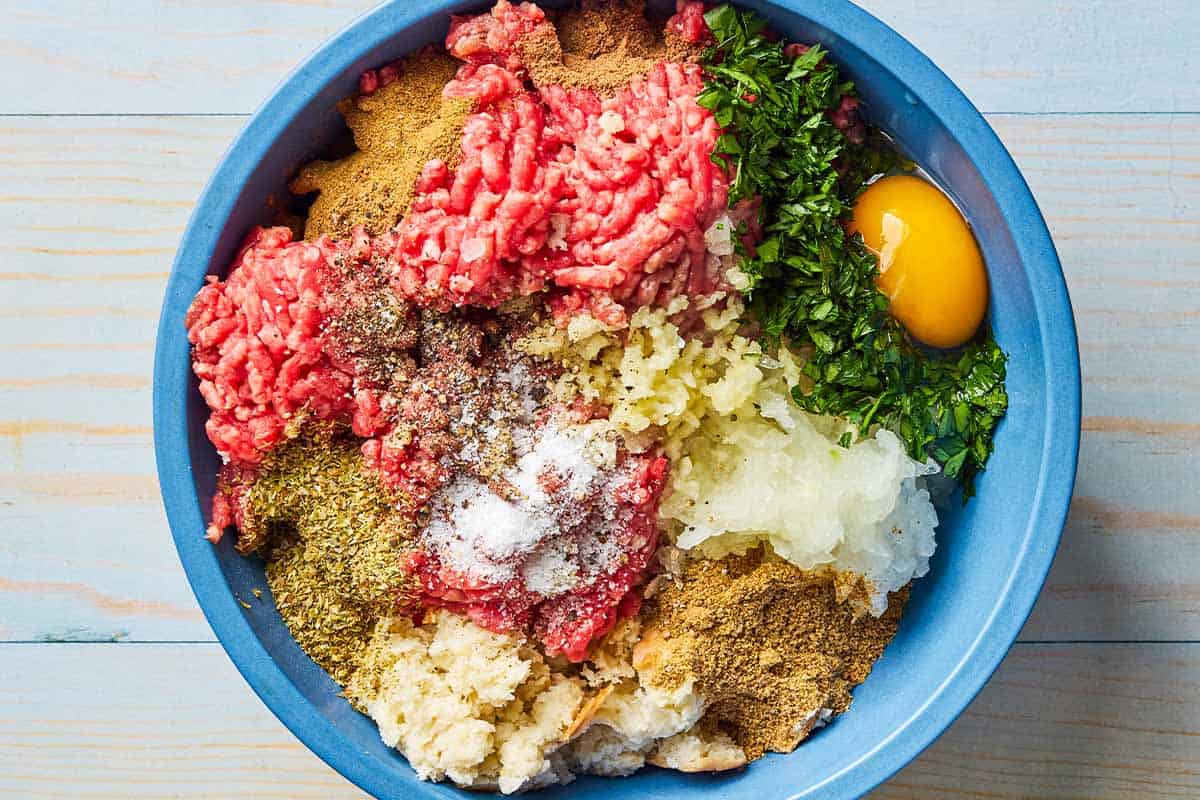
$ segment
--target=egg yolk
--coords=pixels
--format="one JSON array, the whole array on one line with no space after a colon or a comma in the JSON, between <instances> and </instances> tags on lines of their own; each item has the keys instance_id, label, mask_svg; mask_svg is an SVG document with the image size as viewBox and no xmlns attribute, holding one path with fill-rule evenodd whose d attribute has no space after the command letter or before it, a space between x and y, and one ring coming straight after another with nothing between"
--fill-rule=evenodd
<instances>
[{"instance_id":1,"label":"egg yolk","mask_svg":"<svg viewBox=\"0 0 1200 800\"><path fill-rule=\"evenodd\" d=\"M988 305L988 288L983 258L967 223L953 203L936 187L916 176L887 176L870 185L858 198L848 230L861 233L867 248L879 259L877 286L890 299L890 312L914 338L933 347L950 348L965 344L979 328Z\"/></svg>"}]
</instances>

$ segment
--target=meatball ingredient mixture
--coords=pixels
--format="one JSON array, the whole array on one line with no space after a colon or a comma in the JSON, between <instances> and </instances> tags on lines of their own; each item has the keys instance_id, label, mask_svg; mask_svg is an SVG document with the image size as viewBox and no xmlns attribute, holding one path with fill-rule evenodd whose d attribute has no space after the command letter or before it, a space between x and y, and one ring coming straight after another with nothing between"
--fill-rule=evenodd
<instances>
[{"instance_id":1,"label":"meatball ingredient mixture","mask_svg":"<svg viewBox=\"0 0 1200 800\"><path fill-rule=\"evenodd\" d=\"M279 613L296 641L425 779L508 793L569 781L577 774L627 775L648 764L684 771L737 770L769 751L787 752L848 706L896 630L910 581L928 572L938 519L925 481L940 471L971 491L1005 407L1003 356L983 325L982 260L970 261L974 316L950 326L966 345L949 353L930 351L929 319L942 326L947 293L928 285L889 306L904 269L919 277L954 267L929 244L949 225L966 251L974 243L968 223L940 190L917 176L881 176L906 167L884 136L861 119L856 92L821 49L778 39L751 13L682 0L671 18L651 20L639 3L590 3L561 13L501 0L487 13L452 17L445 43L361 74L357 92L338 105L347 131L294 177L290 226L252 229L224 278L210 277L186 316L194 370L210 414L205 430L222 459L208 539L264 558L270 603L243 605L248 614ZM870 222L884 188L924 250L914 266Z\"/></svg>"}]
</instances>

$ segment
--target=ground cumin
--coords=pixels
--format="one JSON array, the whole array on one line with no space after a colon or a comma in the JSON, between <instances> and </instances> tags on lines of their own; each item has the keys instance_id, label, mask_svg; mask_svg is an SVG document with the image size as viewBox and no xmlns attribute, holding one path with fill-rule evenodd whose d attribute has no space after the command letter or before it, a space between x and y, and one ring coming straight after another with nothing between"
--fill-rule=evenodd
<instances>
[{"instance_id":1,"label":"ground cumin","mask_svg":"<svg viewBox=\"0 0 1200 800\"><path fill-rule=\"evenodd\" d=\"M453 168L459 154L463 125L473 106L468 99L442 97L442 88L454 75L459 63L445 53L427 50L394 65L399 71L398 79L367 95L358 94L339 103L338 108L352 132L357 152L336 161L315 161L301 168L289 188L297 195L319 192L308 214L303 236L309 240L323 234L345 238L355 225L364 225L369 233L382 234L394 226L407 211L413 197L415 181L428 161L438 158Z\"/></svg>"},{"instance_id":2,"label":"ground cumin","mask_svg":"<svg viewBox=\"0 0 1200 800\"><path fill-rule=\"evenodd\" d=\"M613 94L662 61L685 61L698 59L701 48L684 41L672 32L663 35L661 22L656 25L645 16L643 3L617 3L602 5L591 4L564 12L556 22L557 36L547 27L523 38L518 44L518 50L531 79L536 86L555 84L570 88L588 88L605 95Z\"/></svg>"},{"instance_id":3,"label":"ground cumin","mask_svg":"<svg viewBox=\"0 0 1200 800\"><path fill-rule=\"evenodd\" d=\"M754 760L766 751L789 752L831 711L838 714L850 707L852 688L863 681L895 633L908 589L892 595L889 608L881 618L857 617L849 604L839 602L833 576L805 572L758 549L743 556L691 562L679 580L666 583L648 611L647 632L639 646L638 663L655 684L674 688L690 678L709 703L702 727L727 734Z\"/></svg>"}]
</instances>

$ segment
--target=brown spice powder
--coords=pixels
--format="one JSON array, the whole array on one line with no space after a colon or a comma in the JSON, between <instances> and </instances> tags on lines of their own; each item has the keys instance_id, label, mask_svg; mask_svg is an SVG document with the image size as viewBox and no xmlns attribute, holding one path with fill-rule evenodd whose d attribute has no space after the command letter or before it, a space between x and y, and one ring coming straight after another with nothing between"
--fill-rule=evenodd
<instances>
[{"instance_id":1,"label":"brown spice powder","mask_svg":"<svg viewBox=\"0 0 1200 800\"><path fill-rule=\"evenodd\" d=\"M336 256L333 262L336 280L341 282L334 292L335 309L326 324L324 348L337 364L352 364L356 388L369 388L399 393L417 371L413 353L420 341L420 316L416 307L400 298L391 288L384 264L377 258L365 264L349 263Z\"/></svg>"},{"instance_id":2,"label":"brown spice powder","mask_svg":"<svg viewBox=\"0 0 1200 800\"><path fill-rule=\"evenodd\" d=\"M301 168L290 187L295 194L319 193L308 215L303 235L310 240L324 234L344 238L355 225L363 224L369 233L378 235L390 229L405 215L413 198L415 182L428 161L439 158L453 169L459 155L463 123L473 108L470 99L441 97L443 87L454 75L459 63L445 53L427 50L399 63L400 78L369 95L357 95L339 103L338 108L352 132L358 151L338 161L315 161Z\"/></svg>"},{"instance_id":3,"label":"brown spice powder","mask_svg":"<svg viewBox=\"0 0 1200 800\"><path fill-rule=\"evenodd\" d=\"M563 13L556 23L557 36L548 27L523 38L517 47L531 79L536 86L559 85L569 88L593 89L603 95L610 95L629 84L631 80L645 74L658 63L666 61L689 61L698 59L701 49L680 39L672 32L663 37L661 24L655 26L645 15L643 2L589 5Z\"/></svg>"},{"instance_id":4,"label":"brown spice powder","mask_svg":"<svg viewBox=\"0 0 1200 800\"><path fill-rule=\"evenodd\" d=\"M766 751L791 752L818 722L822 708L839 713L850 707L852 688L864 680L896 631L908 589L893 594L888 610L879 618L857 617L849 604L838 602L834 576L805 572L758 549L743 556L691 562L680 580L668 583L655 600L646 620L647 631L635 654L635 662L655 684L674 688L690 678L709 703L702 727L726 733L754 760Z\"/></svg>"}]
</instances>

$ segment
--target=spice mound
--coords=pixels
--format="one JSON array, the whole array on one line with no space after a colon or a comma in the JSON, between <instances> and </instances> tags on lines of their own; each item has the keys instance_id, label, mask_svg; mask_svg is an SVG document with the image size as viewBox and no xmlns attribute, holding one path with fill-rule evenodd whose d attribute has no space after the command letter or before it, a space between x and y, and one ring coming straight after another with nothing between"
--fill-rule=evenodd
<instances>
[{"instance_id":1,"label":"spice mound","mask_svg":"<svg viewBox=\"0 0 1200 800\"><path fill-rule=\"evenodd\" d=\"M453 78L458 62L442 53L429 51L365 74L360 82L361 92L337 105L352 133L356 152L334 161L315 161L303 167L291 183L291 190L298 194L318 193L305 220L305 238L314 239L323 235L346 239L358 225L374 236L388 231L407 213L413 198L415 183L428 162L436 160L451 168L457 164L463 125L473 106L468 98L439 97L442 87Z\"/></svg>"},{"instance_id":2,"label":"spice mound","mask_svg":"<svg viewBox=\"0 0 1200 800\"><path fill-rule=\"evenodd\" d=\"M225 471L225 492L239 499L239 551L261 553L267 560L266 578L277 608L299 645L336 680L345 682L358 666L363 642L381 618L409 601L416 587L401 569L402 560L412 547L412 523L395 509L392 498L364 468L355 444L321 431L309 439L290 442L269 455L253 473Z\"/></svg>"},{"instance_id":3,"label":"spice mound","mask_svg":"<svg viewBox=\"0 0 1200 800\"><path fill-rule=\"evenodd\" d=\"M783 560L754 549L745 555L691 562L678 582L667 582L647 617L648 630L635 655L640 667L652 674L651 685L676 686L691 681L709 704L700 726L725 733L754 760L768 750L789 753L814 729L851 706L851 689L863 681L895 633L908 590L894 594L881 617L857 616L851 606L839 601L836 574L805 572Z\"/></svg>"}]
</instances>

